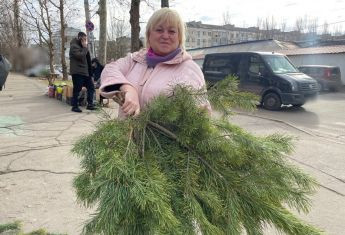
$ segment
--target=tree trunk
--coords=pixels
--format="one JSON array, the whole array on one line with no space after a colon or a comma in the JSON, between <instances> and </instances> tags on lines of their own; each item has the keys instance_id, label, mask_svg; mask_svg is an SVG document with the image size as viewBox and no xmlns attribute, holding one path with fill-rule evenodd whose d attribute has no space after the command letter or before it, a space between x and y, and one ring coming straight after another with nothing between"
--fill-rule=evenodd
<instances>
[{"instance_id":1,"label":"tree trunk","mask_svg":"<svg viewBox=\"0 0 345 235\"><path fill-rule=\"evenodd\" d=\"M107 1L105 0L100 0L99 3L99 10L100 24L99 43L99 53L98 51L99 58L99 62L103 65L107 64L106 63L106 58L107 38L107 12L106 5Z\"/></svg>"},{"instance_id":2,"label":"tree trunk","mask_svg":"<svg viewBox=\"0 0 345 235\"><path fill-rule=\"evenodd\" d=\"M39 2L41 9L41 19L44 26L47 31L48 35L48 38L44 41L46 41L48 47L48 51L50 63L50 71L51 73L55 73L54 66L53 67L54 57L54 46L52 40L52 29L51 18L50 13L48 8L48 4L47 0L39 0Z\"/></svg>"},{"instance_id":3,"label":"tree trunk","mask_svg":"<svg viewBox=\"0 0 345 235\"><path fill-rule=\"evenodd\" d=\"M167 7L168 9L169 7L169 0L161 0L161 8Z\"/></svg>"},{"instance_id":4,"label":"tree trunk","mask_svg":"<svg viewBox=\"0 0 345 235\"><path fill-rule=\"evenodd\" d=\"M16 43L15 41L17 48L18 48L22 47L23 41L22 36L22 32L20 23L19 8L19 0L14 0L14 6L13 4L14 10L14 23L15 37Z\"/></svg>"},{"instance_id":5,"label":"tree trunk","mask_svg":"<svg viewBox=\"0 0 345 235\"><path fill-rule=\"evenodd\" d=\"M60 18L61 28L60 32L61 40L61 63L63 76L63 80L68 80L67 65L66 66L65 49L66 51L65 44L66 40L65 33L65 27L64 10L64 0L60 0L60 4L59 8L60 12Z\"/></svg>"},{"instance_id":6,"label":"tree trunk","mask_svg":"<svg viewBox=\"0 0 345 235\"><path fill-rule=\"evenodd\" d=\"M140 14L139 16L140 8L140 0L131 0L130 18L131 30L131 52L134 52L139 50L140 48L139 38L140 28L139 20Z\"/></svg>"}]
</instances>

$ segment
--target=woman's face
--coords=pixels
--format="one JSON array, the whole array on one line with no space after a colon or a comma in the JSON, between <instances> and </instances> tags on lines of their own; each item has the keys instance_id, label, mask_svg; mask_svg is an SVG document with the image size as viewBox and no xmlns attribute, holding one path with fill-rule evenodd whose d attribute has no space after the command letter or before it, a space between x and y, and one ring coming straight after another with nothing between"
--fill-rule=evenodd
<instances>
[{"instance_id":1,"label":"woman's face","mask_svg":"<svg viewBox=\"0 0 345 235\"><path fill-rule=\"evenodd\" d=\"M150 31L149 38L149 43L153 51L157 54L163 56L167 55L177 49L179 45L179 33L177 27L169 25L168 23L162 23L157 25Z\"/></svg>"}]
</instances>

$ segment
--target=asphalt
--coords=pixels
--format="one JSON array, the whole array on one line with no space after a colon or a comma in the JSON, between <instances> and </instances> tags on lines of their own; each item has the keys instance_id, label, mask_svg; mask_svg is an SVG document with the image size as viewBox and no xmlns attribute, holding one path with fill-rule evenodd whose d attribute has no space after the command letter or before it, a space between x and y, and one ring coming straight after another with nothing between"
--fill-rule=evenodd
<instances>
[{"instance_id":1,"label":"asphalt","mask_svg":"<svg viewBox=\"0 0 345 235\"><path fill-rule=\"evenodd\" d=\"M11 222L18 220L22 221L25 233L40 228L44 228L53 233L79 234L93 209L87 209L78 203L71 183L79 170L79 159L71 154L70 150L77 139L84 135L92 132L97 124L103 117L102 113L83 109L82 113L71 112L71 107L64 102L51 98L45 95L47 84L43 81L11 73L8 78L5 89L0 94L0 224ZM345 210L345 194L344 181L340 179L324 173L328 168L322 169L327 161L332 161L339 166L339 170L333 174L341 176L343 167L339 165L342 155L343 145L337 144L331 147L329 141L320 146L320 139L281 122L241 114L233 118L234 122L252 132L259 135L277 132L297 135L299 139L295 152L289 159L304 170L317 178L321 186L317 194L313 196L313 208L310 214L301 216L307 221L323 229L327 234L336 235L342 235L345 230ZM115 118L117 111L117 106L112 102L109 108L103 110ZM324 159L318 152L328 152L333 158ZM264 234L279 234L273 229L268 228Z\"/></svg>"},{"instance_id":2,"label":"asphalt","mask_svg":"<svg viewBox=\"0 0 345 235\"><path fill-rule=\"evenodd\" d=\"M23 227L26 232L41 228L47 228L50 232L74 234L80 234L84 222L88 217L89 212L77 203L72 184L73 177L79 172L79 159L69 152L74 142L81 136L91 132L95 128L95 124L104 116L98 112L90 111L84 108L82 113L71 112L71 107L65 103L56 99L49 98L45 94L47 87L46 82L11 73L8 78L5 89L0 92L0 196L1 200L0 207L0 224L11 222L18 220L22 221ZM112 115L116 110L115 105L112 109L107 110Z\"/></svg>"}]
</instances>

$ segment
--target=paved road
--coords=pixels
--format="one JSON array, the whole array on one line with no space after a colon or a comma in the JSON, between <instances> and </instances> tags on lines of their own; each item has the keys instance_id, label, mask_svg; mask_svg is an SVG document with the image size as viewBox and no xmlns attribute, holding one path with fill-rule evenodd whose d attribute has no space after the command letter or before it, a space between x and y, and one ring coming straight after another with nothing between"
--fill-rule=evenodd
<instances>
[{"instance_id":1,"label":"paved road","mask_svg":"<svg viewBox=\"0 0 345 235\"><path fill-rule=\"evenodd\" d=\"M335 139L345 143L345 92L333 92L329 93L321 93L317 100L307 103L302 107L298 108L290 107L284 107L280 112L273 112L262 109L259 109L256 114L263 117L278 119L310 132L317 135Z\"/></svg>"},{"instance_id":2,"label":"paved road","mask_svg":"<svg viewBox=\"0 0 345 235\"><path fill-rule=\"evenodd\" d=\"M82 114L72 113L69 106L59 101L44 96L45 84L19 75L11 74L4 90L0 94L0 223L22 220L26 232L43 227L54 233L80 234L83 223L88 217L89 210L84 209L77 204L71 183L73 178L79 169L79 160L70 154L70 149L75 140L84 134L91 132L101 116L99 113L84 110ZM264 110L259 110L254 113L243 113L233 117L233 121L248 130L259 135L263 135L276 132L286 133L297 137L295 153L288 159L315 177L321 183L317 194L313 196L313 210L307 215L300 215L307 221L320 227L325 230L327 234L336 235L344 235L345 227L345 178L344 141L338 131L327 133L332 128L320 126L330 123L337 125L335 129L340 128L344 119L340 120L334 113L327 114L326 110L332 110L329 103L332 97L332 103L344 114L344 108L341 104L341 98L334 94L330 94L314 103L307 104L304 109L294 110L285 110L281 112L268 112ZM266 235L277 234L274 230L268 229ZM116 113L116 108L108 110L112 115ZM325 131L320 134L318 131Z\"/></svg>"},{"instance_id":3,"label":"paved road","mask_svg":"<svg viewBox=\"0 0 345 235\"><path fill-rule=\"evenodd\" d=\"M303 217L308 221L322 228L328 234L340 235L345 234L345 192L345 93L322 93L316 101L305 104L302 108L284 107L283 110L275 112L259 109L253 113L240 112L240 115L233 117L233 121L250 131L262 135L278 132L287 134L297 137L295 142L296 148L294 154L288 158L295 164L300 167L313 176L319 181L320 185L318 192L313 198L313 208L309 215ZM271 230L269 234L275 234Z\"/></svg>"}]
</instances>

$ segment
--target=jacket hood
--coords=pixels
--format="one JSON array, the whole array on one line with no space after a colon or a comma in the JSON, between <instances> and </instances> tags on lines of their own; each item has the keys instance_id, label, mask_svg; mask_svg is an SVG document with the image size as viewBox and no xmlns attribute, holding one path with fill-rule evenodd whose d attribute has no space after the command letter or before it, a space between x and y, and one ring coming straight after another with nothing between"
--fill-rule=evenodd
<instances>
[{"instance_id":1,"label":"jacket hood","mask_svg":"<svg viewBox=\"0 0 345 235\"><path fill-rule=\"evenodd\" d=\"M81 46L78 39L77 38L73 38L70 43L70 45L77 44L75 45Z\"/></svg>"},{"instance_id":2,"label":"jacket hood","mask_svg":"<svg viewBox=\"0 0 345 235\"><path fill-rule=\"evenodd\" d=\"M186 51L182 50L181 51L181 52L177 54L174 58L168 61L162 62L164 64L179 64L185 61L190 60L192 59L191 55L189 55ZM132 53L132 59L137 62L146 65L146 55L148 51L147 47L140 50L140 51Z\"/></svg>"}]
</instances>

